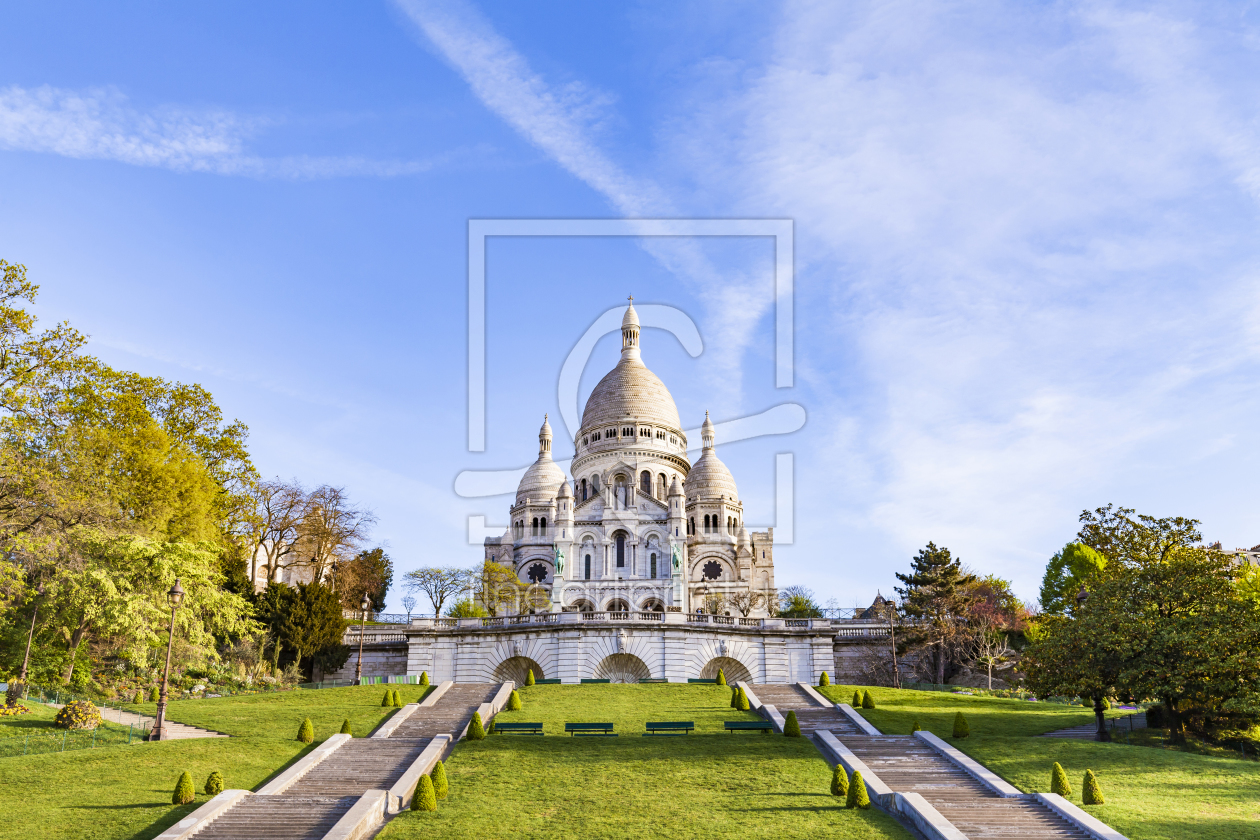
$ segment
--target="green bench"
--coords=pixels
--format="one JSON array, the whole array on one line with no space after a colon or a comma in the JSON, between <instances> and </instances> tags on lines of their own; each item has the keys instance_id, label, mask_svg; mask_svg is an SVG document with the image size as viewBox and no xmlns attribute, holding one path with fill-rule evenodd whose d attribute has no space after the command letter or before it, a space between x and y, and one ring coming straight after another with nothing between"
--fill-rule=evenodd
<instances>
[{"instance_id":1,"label":"green bench","mask_svg":"<svg viewBox=\"0 0 1260 840\"><path fill-rule=\"evenodd\" d=\"M639 683L666 683L669 681L665 678L645 678L639 680Z\"/></svg>"},{"instance_id":2,"label":"green bench","mask_svg":"<svg viewBox=\"0 0 1260 840\"><path fill-rule=\"evenodd\" d=\"M686 681L690 684L716 684L718 680L714 679L698 679L690 678Z\"/></svg>"},{"instance_id":3,"label":"green bench","mask_svg":"<svg viewBox=\"0 0 1260 840\"><path fill-rule=\"evenodd\" d=\"M761 731L764 735L774 730L773 723L767 720L760 720L758 721L728 721L724 722L724 729L731 732L740 731Z\"/></svg>"},{"instance_id":4,"label":"green bench","mask_svg":"<svg viewBox=\"0 0 1260 840\"><path fill-rule=\"evenodd\" d=\"M617 733L613 732L614 723L565 723L565 731L572 736L598 736L617 737Z\"/></svg>"},{"instance_id":5,"label":"green bench","mask_svg":"<svg viewBox=\"0 0 1260 840\"><path fill-rule=\"evenodd\" d=\"M535 685L556 685L561 684L561 679L557 678L553 678L551 679L540 679L536 680Z\"/></svg>"},{"instance_id":6,"label":"green bench","mask_svg":"<svg viewBox=\"0 0 1260 840\"><path fill-rule=\"evenodd\" d=\"M518 733L532 735L544 735L542 722L521 722L501 723L495 722L494 734L505 734Z\"/></svg>"},{"instance_id":7,"label":"green bench","mask_svg":"<svg viewBox=\"0 0 1260 840\"><path fill-rule=\"evenodd\" d=\"M643 736L674 736L685 735L694 731L694 722L686 721L652 722L650 721L645 724L647 731Z\"/></svg>"},{"instance_id":8,"label":"green bench","mask_svg":"<svg viewBox=\"0 0 1260 840\"><path fill-rule=\"evenodd\" d=\"M611 679L588 679L584 678L580 680L580 684L607 684L611 682Z\"/></svg>"}]
</instances>

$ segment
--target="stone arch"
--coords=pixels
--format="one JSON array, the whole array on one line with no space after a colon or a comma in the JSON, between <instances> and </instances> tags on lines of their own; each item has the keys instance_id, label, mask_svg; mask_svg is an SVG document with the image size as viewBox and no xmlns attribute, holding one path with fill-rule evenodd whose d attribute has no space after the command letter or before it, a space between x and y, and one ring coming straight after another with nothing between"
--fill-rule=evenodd
<instances>
[{"instance_id":1,"label":"stone arch","mask_svg":"<svg viewBox=\"0 0 1260 840\"><path fill-rule=\"evenodd\" d=\"M574 599L570 605L570 609L574 611L585 612L594 612L596 608L594 603L587 599L582 597Z\"/></svg>"},{"instance_id":2,"label":"stone arch","mask_svg":"<svg viewBox=\"0 0 1260 840\"><path fill-rule=\"evenodd\" d=\"M640 607L640 611L647 612L664 612L665 608L663 603L658 597L650 597L643 602Z\"/></svg>"},{"instance_id":3,"label":"stone arch","mask_svg":"<svg viewBox=\"0 0 1260 840\"><path fill-rule=\"evenodd\" d=\"M692 564L689 579L694 582L717 582L732 581L736 579L732 571L732 565L730 559L724 556L712 554L708 554L694 560ZM706 576L707 572L712 570L707 564L716 562L718 573L716 578Z\"/></svg>"},{"instance_id":4,"label":"stone arch","mask_svg":"<svg viewBox=\"0 0 1260 840\"><path fill-rule=\"evenodd\" d=\"M742 663L730 657L719 656L712 659L700 670L700 679L715 679L720 668L728 684L733 684L738 681L752 683L752 677L748 668Z\"/></svg>"},{"instance_id":5,"label":"stone arch","mask_svg":"<svg viewBox=\"0 0 1260 840\"><path fill-rule=\"evenodd\" d=\"M500 683L511 680L519 686L525 685L528 671L532 670L536 680L545 678L542 667L533 659L523 656L513 656L500 663L494 670L494 681Z\"/></svg>"},{"instance_id":6,"label":"stone arch","mask_svg":"<svg viewBox=\"0 0 1260 840\"><path fill-rule=\"evenodd\" d=\"M610 600L605 607L605 611L610 612L629 612L630 608L629 603L623 598L617 597Z\"/></svg>"},{"instance_id":7,"label":"stone arch","mask_svg":"<svg viewBox=\"0 0 1260 840\"><path fill-rule=\"evenodd\" d=\"M651 677L650 670L643 660L633 654L617 653L605 657L599 664L594 672L594 679L608 679L614 683L635 683Z\"/></svg>"}]
</instances>

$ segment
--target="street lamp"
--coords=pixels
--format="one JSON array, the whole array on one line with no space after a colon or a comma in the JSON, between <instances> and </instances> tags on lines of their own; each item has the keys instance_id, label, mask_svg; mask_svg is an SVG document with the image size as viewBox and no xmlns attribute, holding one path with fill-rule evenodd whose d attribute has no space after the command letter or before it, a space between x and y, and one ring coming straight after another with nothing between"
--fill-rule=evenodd
<instances>
[{"instance_id":1,"label":"street lamp","mask_svg":"<svg viewBox=\"0 0 1260 840\"><path fill-rule=\"evenodd\" d=\"M1102 693L1100 692L1093 697L1097 728L1094 740L1100 742L1108 742L1112 740L1106 728ZM1078 612L1084 607L1089 595L1083 584L1075 598L1077 605Z\"/></svg>"},{"instance_id":2,"label":"street lamp","mask_svg":"<svg viewBox=\"0 0 1260 840\"><path fill-rule=\"evenodd\" d=\"M361 672L363 649L363 642L365 629L366 613L371 604L366 593L361 601L361 617L360 638L359 653L356 663L355 678L355 685L361 684Z\"/></svg>"},{"instance_id":3,"label":"street lamp","mask_svg":"<svg viewBox=\"0 0 1260 840\"><path fill-rule=\"evenodd\" d=\"M168 636L168 648L154 726L147 740L154 741L160 741L167 737L165 729L165 714L168 695L168 687L175 617L175 613L181 604L185 594L178 577L166 596L171 607L171 618Z\"/></svg>"}]
</instances>

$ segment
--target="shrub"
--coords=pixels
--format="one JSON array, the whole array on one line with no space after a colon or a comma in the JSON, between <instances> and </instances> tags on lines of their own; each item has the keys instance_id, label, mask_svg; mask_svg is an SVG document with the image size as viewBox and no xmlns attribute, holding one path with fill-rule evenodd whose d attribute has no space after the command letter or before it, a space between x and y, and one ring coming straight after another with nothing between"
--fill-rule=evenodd
<instances>
[{"instance_id":1,"label":"shrub","mask_svg":"<svg viewBox=\"0 0 1260 840\"><path fill-rule=\"evenodd\" d=\"M800 737L801 733L798 721L794 710L789 710L784 724L783 735L787 737Z\"/></svg>"},{"instance_id":2,"label":"shrub","mask_svg":"<svg viewBox=\"0 0 1260 840\"><path fill-rule=\"evenodd\" d=\"M846 808L868 809L870 805L870 798L860 771L855 770L849 783L846 800Z\"/></svg>"},{"instance_id":3,"label":"shrub","mask_svg":"<svg viewBox=\"0 0 1260 840\"><path fill-rule=\"evenodd\" d=\"M391 705L394 707L401 707L403 704L399 693L396 689L391 691Z\"/></svg>"},{"instance_id":4,"label":"shrub","mask_svg":"<svg viewBox=\"0 0 1260 840\"><path fill-rule=\"evenodd\" d=\"M311 720L308 716L301 724L298 731L296 740L308 744L313 742L314 738L313 725Z\"/></svg>"},{"instance_id":5,"label":"shrub","mask_svg":"<svg viewBox=\"0 0 1260 840\"><path fill-rule=\"evenodd\" d=\"M531 667L528 671L525 683L526 686L532 686L536 684L535 677Z\"/></svg>"},{"instance_id":6,"label":"shrub","mask_svg":"<svg viewBox=\"0 0 1260 840\"><path fill-rule=\"evenodd\" d=\"M959 710L956 714L953 725L953 738L964 738L969 736L969 727L963 714Z\"/></svg>"},{"instance_id":7,"label":"shrub","mask_svg":"<svg viewBox=\"0 0 1260 840\"><path fill-rule=\"evenodd\" d=\"M481 718L479 712L474 712L468 731L467 740L474 741L484 739L486 735L483 723Z\"/></svg>"},{"instance_id":8,"label":"shrub","mask_svg":"<svg viewBox=\"0 0 1260 840\"><path fill-rule=\"evenodd\" d=\"M487 736L495 734L496 728L496 721L492 718L486 728L486 734Z\"/></svg>"},{"instance_id":9,"label":"shrub","mask_svg":"<svg viewBox=\"0 0 1260 840\"><path fill-rule=\"evenodd\" d=\"M822 687L830 686L830 680L828 675L826 671L823 671L820 678L819 682L819 686Z\"/></svg>"},{"instance_id":10,"label":"shrub","mask_svg":"<svg viewBox=\"0 0 1260 840\"><path fill-rule=\"evenodd\" d=\"M138 705L143 701L143 693L137 689L132 699L132 703Z\"/></svg>"},{"instance_id":11,"label":"shrub","mask_svg":"<svg viewBox=\"0 0 1260 840\"><path fill-rule=\"evenodd\" d=\"M97 728L102 720L99 710L89 700L75 700L68 703L59 711L54 720L54 725L58 728L74 730L84 729L89 730Z\"/></svg>"},{"instance_id":12,"label":"shrub","mask_svg":"<svg viewBox=\"0 0 1260 840\"><path fill-rule=\"evenodd\" d=\"M149 694L149 702L158 702L160 695L160 687L156 685L151 687Z\"/></svg>"},{"instance_id":13,"label":"shrub","mask_svg":"<svg viewBox=\"0 0 1260 840\"><path fill-rule=\"evenodd\" d=\"M185 770L179 777L173 793L172 803L176 805L183 805L194 801L195 795L191 774Z\"/></svg>"},{"instance_id":14,"label":"shrub","mask_svg":"<svg viewBox=\"0 0 1260 840\"><path fill-rule=\"evenodd\" d=\"M737 703L737 709L740 711L750 711L750 704L745 691L742 687L737 687L736 691Z\"/></svg>"},{"instance_id":15,"label":"shrub","mask_svg":"<svg viewBox=\"0 0 1260 840\"><path fill-rule=\"evenodd\" d=\"M1105 800L1094 773L1088 768L1085 773L1083 784L1083 803L1086 805L1098 805L1105 804Z\"/></svg>"},{"instance_id":16,"label":"shrub","mask_svg":"<svg viewBox=\"0 0 1260 840\"><path fill-rule=\"evenodd\" d=\"M507 707L509 711L520 711L522 708L522 702L517 690L512 690L509 697Z\"/></svg>"},{"instance_id":17,"label":"shrub","mask_svg":"<svg viewBox=\"0 0 1260 840\"><path fill-rule=\"evenodd\" d=\"M16 717L31 712L30 708L20 703L11 704L0 707L0 718L5 717Z\"/></svg>"},{"instance_id":18,"label":"shrub","mask_svg":"<svg viewBox=\"0 0 1260 840\"><path fill-rule=\"evenodd\" d=\"M352 731L350 723L348 718L343 720L343 723L339 731L339 734L345 734L352 735Z\"/></svg>"},{"instance_id":19,"label":"shrub","mask_svg":"<svg viewBox=\"0 0 1260 840\"><path fill-rule=\"evenodd\" d=\"M913 724L912 732L923 731L919 723L916 718Z\"/></svg>"},{"instance_id":20,"label":"shrub","mask_svg":"<svg viewBox=\"0 0 1260 840\"><path fill-rule=\"evenodd\" d=\"M6 700L5 705L11 707L16 705L26 696L26 683L16 679L9 682L6 692Z\"/></svg>"},{"instance_id":21,"label":"shrub","mask_svg":"<svg viewBox=\"0 0 1260 840\"><path fill-rule=\"evenodd\" d=\"M717 685L724 686L728 685L724 672L724 670L720 668L717 675L716 682Z\"/></svg>"},{"instance_id":22,"label":"shrub","mask_svg":"<svg viewBox=\"0 0 1260 840\"><path fill-rule=\"evenodd\" d=\"M833 774L831 784L831 794L835 796L847 797L849 785L846 771L842 765L837 764L833 770Z\"/></svg>"},{"instance_id":23,"label":"shrub","mask_svg":"<svg viewBox=\"0 0 1260 840\"><path fill-rule=\"evenodd\" d=\"M449 792L449 784L443 763L439 760L435 764L431 771L431 778L435 794L437 800L445 799Z\"/></svg>"},{"instance_id":24,"label":"shrub","mask_svg":"<svg viewBox=\"0 0 1260 840\"><path fill-rule=\"evenodd\" d=\"M861 708L863 700L862 696L862 692L856 689L851 704L852 708Z\"/></svg>"},{"instance_id":25,"label":"shrub","mask_svg":"<svg viewBox=\"0 0 1260 840\"><path fill-rule=\"evenodd\" d=\"M875 709L876 705L873 696L868 689L863 697L862 706L865 709Z\"/></svg>"},{"instance_id":26,"label":"shrub","mask_svg":"<svg viewBox=\"0 0 1260 840\"><path fill-rule=\"evenodd\" d=\"M390 690L386 690L382 698L381 707L388 707L392 705L392 699Z\"/></svg>"},{"instance_id":27,"label":"shrub","mask_svg":"<svg viewBox=\"0 0 1260 840\"><path fill-rule=\"evenodd\" d=\"M422 775L413 794L411 810L416 811L436 811L438 806L433 782L429 775Z\"/></svg>"},{"instance_id":28,"label":"shrub","mask_svg":"<svg viewBox=\"0 0 1260 840\"><path fill-rule=\"evenodd\" d=\"M430 686L430 681L426 670L421 675L418 684L421 686Z\"/></svg>"},{"instance_id":29,"label":"shrub","mask_svg":"<svg viewBox=\"0 0 1260 840\"><path fill-rule=\"evenodd\" d=\"M204 791L207 795L214 796L220 794L224 789L224 783L221 774L216 770L209 775L205 784Z\"/></svg>"},{"instance_id":30,"label":"shrub","mask_svg":"<svg viewBox=\"0 0 1260 840\"><path fill-rule=\"evenodd\" d=\"M1071 796L1071 788L1064 768L1056 761L1052 767L1051 792L1067 798Z\"/></svg>"},{"instance_id":31,"label":"shrub","mask_svg":"<svg viewBox=\"0 0 1260 840\"><path fill-rule=\"evenodd\" d=\"M730 705L732 709L739 709L739 687L732 687L731 701Z\"/></svg>"}]
</instances>

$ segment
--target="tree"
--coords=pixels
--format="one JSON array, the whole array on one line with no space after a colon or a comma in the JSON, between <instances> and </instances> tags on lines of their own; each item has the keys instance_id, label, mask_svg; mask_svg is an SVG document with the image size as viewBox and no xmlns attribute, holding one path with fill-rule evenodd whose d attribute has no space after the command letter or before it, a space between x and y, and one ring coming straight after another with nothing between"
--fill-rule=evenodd
<instances>
[{"instance_id":1,"label":"tree","mask_svg":"<svg viewBox=\"0 0 1260 840\"><path fill-rule=\"evenodd\" d=\"M323 484L311 492L306 498L299 529L299 555L310 568L309 581L323 582L335 565L354 556L360 545L367 539L368 532L377 519L371 511L357 507L351 503L345 489ZM383 550L374 549L383 557ZM389 571L392 579L392 566Z\"/></svg>"},{"instance_id":2,"label":"tree","mask_svg":"<svg viewBox=\"0 0 1260 840\"><path fill-rule=\"evenodd\" d=\"M815 601L813 591L806 587L798 585L792 585L779 590L779 616L786 618L822 618L823 614L821 609Z\"/></svg>"},{"instance_id":3,"label":"tree","mask_svg":"<svg viewBox=\"0 0 1260 840\"><path fill-rule=\"evenodd\" d=\"M283 651L289 651L299 668L306 669L316 665L326 671L339 669L350 656L350 649L342 641L347 623L339 599L330 588L322 584L299 584L296 588L271 582L255 601L260 620L267 624L274 640L273 665L279 666Z\"/></svg>"},{"instance_id":4,"label":"tree","mask_svg":"<svg viewBox=\"0 0 1260 840\"><path fill-rule=\"evenodd\" d=\"M290 557L298 545L301 526L306 514L307 494L297 481L285 482L278 479L257 482L251 489L253 508L250 519L250 535L253 548L250 572L251 581L258 580L258 562L261 554L267 582L278 582L280 571L290 563Z\"/></svg>"},{"instance_id":5,"label":"tree","mask_svg":"<svg viewBox=\"0 0 1260 840\"><path fill-rule=\"evenodd\" d=\"M1047 565L1040 591L1040 604L1045 614L1065 614L1075 606L1075 599L1082 586L1092 585L1101 575L1106 565L1106 558L1091 546L1079 542L1071 542L1054 555Z\"/></svg>"},{"instance_id":6,"label":"tree","mask_svg":"<svg viewBox=\"0 0 1260 840\"><path fill-rule=\"evenodd\" d=\"M415 596L408 594L401 599L401 603L406 611L409 620L413 612L417 602Z\"/></svg>"},{"instance_id":7,"label":"tree","mask_svg":"<svg viewBox=\"0 0 1260 840\"><path fill-rule=\"evenodd\" d=\"M392 561L382 548L377 547L370 550L361 551L351 559L336 564L335 582L343 607L352 610L358 610L365 595L369 598L373 611L384 610L386 603L386 596L393 579Z\"/></svg>"},{"instance_id":8,"label":"tree","mask_svg":"<svg viewBox=\"0 0 1260 840\"><path fill-rule=\"evenodd\" d=\"M911 573L895 575L905 586L896 590L903 600L902 609L904 614L917 622L906 634L908 640L934 649L936 662L936 683L944 683L946 663L952 647L961 641L965 627L964 621L974 600L966 589L976 583L976 577L963 573L960 560L952 557L948 548L935 546L932 541L914 557Z\"/></svg>"},{"instance_id":9,"label":"tree","mask_svg":"<svg viewBox=\"0 0 1260 840\"><path fill-rule=\"evenodd\" d=\"M730 607L744 617L748 617L752 612L766 603L766 595L748 589L729 594L725 599L725 604Z\"/></svg>"},{"instance_id":10,"label":"tree","mask_svg":"<svg viewBox=\"0 0 1260 840\"><path fill-rule=\"evenodd\" d=\"M474 581L476 602L483 606L491 617L518 612L525 596L527 586L520 581L511 567L492 560L486 560L478 571Z\"/></svg>"},{"instance_id":11,"label":"tree","mask_svg":"<svg viewBox=\"0 0 1260 840\"><path fill-rule=\"evenodd\" d=\"M406 573L404 577L404 587L410 591L419 591L425 594L431 603L434 616L440 616L447 600L469 588L471 584L472 574L468 569L452 567L424 567Z\"/></svg>"},{"instance_id":12,"label":"tree","mask_svg":"<svg viewBox=\"0 0 1260 840\"><path fill-rule=\"evenodd\" d=\"M994 616L985 614L973 618L970 623L970 634L968 645L972 661L984 667L987 673L988 689L992 690L993 672L996 667L1007 662L1014 653L1009 644L1008 634Z\"/></svg>"}]
</instances>

